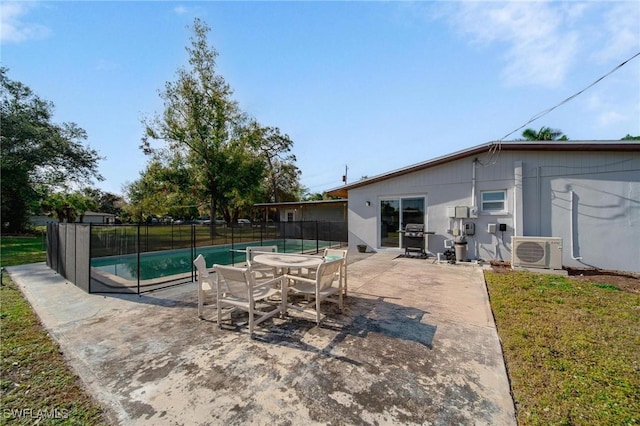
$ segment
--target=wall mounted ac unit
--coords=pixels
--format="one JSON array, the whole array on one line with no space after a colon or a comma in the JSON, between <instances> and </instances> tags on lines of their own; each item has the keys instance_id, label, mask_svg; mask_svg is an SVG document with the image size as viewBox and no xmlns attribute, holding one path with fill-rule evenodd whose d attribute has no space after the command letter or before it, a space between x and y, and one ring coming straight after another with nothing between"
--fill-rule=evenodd
<instances>
[{"instance_id":1,"label":"wall mounted ac unit","mask_svg":"<svg viewBox=\"0 0 640 426\"><path fill-rule=\"evenodd\" d=\"M512 268L520 267L531 268L562 269L562 238L554 237L520 237L512 236Z\"/></svg>"}]
</instances>

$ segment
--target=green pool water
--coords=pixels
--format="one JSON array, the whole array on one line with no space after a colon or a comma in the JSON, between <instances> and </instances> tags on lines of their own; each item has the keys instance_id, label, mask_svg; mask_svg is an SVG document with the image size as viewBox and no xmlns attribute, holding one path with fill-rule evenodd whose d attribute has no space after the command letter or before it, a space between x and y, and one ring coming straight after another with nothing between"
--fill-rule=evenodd
<instances>
[{"instance_id":1,"label":"green pool water","mask_svg":"<svg viewBox=\"0 0 640 426\"><path fill-rule=\"evenodd\" d=\"M184 249L140 254L140 279L145 280L164 277L192 272L192 250ZM91 267L128 280L138 280L138 256L134 254L91 259ZM200 247L196 248L194 258L201 253L205 258L208 267L214 264L225 264L240 263L244 261L245 257L244 253L233 252L230 245ZM279 252L287 252L291 253L315 250L317 246L315 240L281 240L263 241L262 246L277 245ZM261 245L254 243L235 244L233 250L243 250L248 246ZM318 245L321 250L325 247L329 247L332 243L320 241Z\"/></svg>"}]
</instances>

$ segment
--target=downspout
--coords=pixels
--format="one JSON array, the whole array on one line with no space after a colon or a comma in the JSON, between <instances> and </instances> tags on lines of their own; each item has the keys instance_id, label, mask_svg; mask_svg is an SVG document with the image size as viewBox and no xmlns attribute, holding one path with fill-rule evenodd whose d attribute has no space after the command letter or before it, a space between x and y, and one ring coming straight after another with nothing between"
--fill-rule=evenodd
<instances>
[{"instance_id":1,"label":"downspout","mask_svg":"<svg viewBox=\"0 0 640 426\"><path fill-rule=\"evenodd\" d=\"M472 165L472 177L471 198L471 204L469 204L473 207L476 207L476 168L477 158L473 160Z\"/></svg>"},{"instance_id":2,"label":"downspout","mask_svg":"<svg viewBox=\"0 0 640 426\"><path fill-rule=\"evenodd\" d=\"M575 193L572 189L570 192L570 239L571 245L570 243L571 256L573 260L582 260L581 256L576 257L574 254L574 197Z\"/></svg>"},{"instance_id":3,"label":"downspout","mask_svg":"<svg viewBox=\"0 0 640 426\"><path fill-rule=\"evenodd\" d=\"M523 236L524 224L523 213L524 215L523 202L523 165L522 161L514 161L514 182L513 205L513 236Z\"/></svg>"},{"instance_id":4,"label":"downspout","mask_svg":"<svg viewBox=\"0 0 640 426\"><path fill-rule=\"evenodd\" d=\"M471 200L471 206L476 212L475 216L477 219L477 214L476 191L476 178L477 158L475 158L472 163L472 177ZM479 258L478 253L479 255L478 239L474 236L473 240L474 244L474 255L477 260Z\"/></svg>"},{"instance_id":5,"label":"downspout","mask_svg":"<svg viewBox=\"0 0 640 426\"><path fill-rule=\"evenodd\" d=\"M542 183L541 182L542 166L539 166L536 171L537 199L538 212L537 213L537 235L541 237L542 227L542 208L541 204L542 202L541 187Z\"/></svg>"}]
</instances>

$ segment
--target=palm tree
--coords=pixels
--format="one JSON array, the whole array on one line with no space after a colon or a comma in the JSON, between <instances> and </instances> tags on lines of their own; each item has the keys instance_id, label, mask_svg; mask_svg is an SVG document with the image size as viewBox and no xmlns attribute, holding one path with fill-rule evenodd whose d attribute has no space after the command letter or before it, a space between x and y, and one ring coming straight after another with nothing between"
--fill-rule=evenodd
<instances>
[{"instance_id":1,"label":"palm tree","mask_svg":"<svg viewBox=\"0 0 640 426\"><path fill-rule=\"evenodd\" d=\"M539 131L528 128L523 131L522 135L524 139L522 140L533 141L553 141L557 140L564 141L568 140L568 137L560 130L542 126Z\"/></svg>"}]
</instances>

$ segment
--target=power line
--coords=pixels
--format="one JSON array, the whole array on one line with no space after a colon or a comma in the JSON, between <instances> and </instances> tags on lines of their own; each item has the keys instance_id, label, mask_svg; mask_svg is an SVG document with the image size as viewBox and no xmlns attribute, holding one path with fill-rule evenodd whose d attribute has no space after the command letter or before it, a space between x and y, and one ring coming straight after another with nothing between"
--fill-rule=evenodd
<instances>
[{"instance_id":1,"label":"power line","mask_svg":"<svg viewBox=\"0 0 640 426\"><path fill-rule=\"evenodd\" d=\"M626 64L640 55L639 51L615 67L610 71L597 79L586 87L558 103L554 106L538 113L533 116L524 124L512 131L508 133L498 140L493 142L489 148L488 154L489 158L488 161L484 162L478 160L478 165L485 166L493 164L497 161L497 157L501 150L501 142L514 133L524 128L530 124L551 112L557 108L572 100L600 82Z\"/></svg>"},{"instance_id":2,"label":"power line","mask_svg":"<svg viewBox=\"0 0 640 426\"><path fill-rule=\"evenodd\" d=\"M518 131L547 114L566 103L572 100L587 90L594 86L620 68L625 65L632 60L639 56L640 56L640 52L638 52L632 56L615 67L610 71L596 80L592 83L583 89L565 99L556 105L541 112L535 115L531 118L526 123L502 137L498 142L501 142L509 136Z\"/></svg>"}]
</instances>

